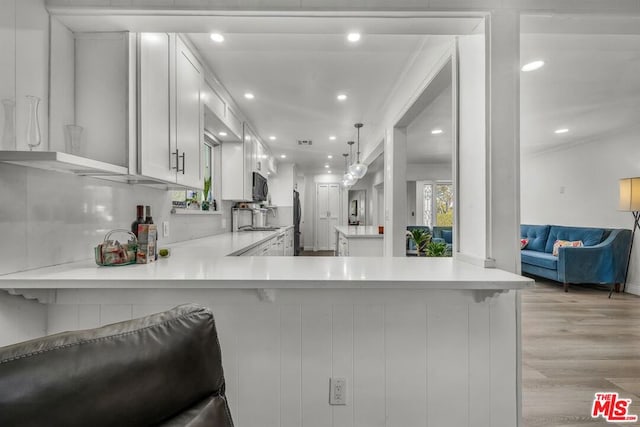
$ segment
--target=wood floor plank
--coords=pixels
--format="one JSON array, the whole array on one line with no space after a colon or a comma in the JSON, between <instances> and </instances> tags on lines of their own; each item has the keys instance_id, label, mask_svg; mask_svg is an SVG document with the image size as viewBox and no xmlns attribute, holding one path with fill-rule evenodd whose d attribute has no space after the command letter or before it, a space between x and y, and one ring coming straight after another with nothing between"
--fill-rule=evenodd
<instances>
[{"instance_id":1,"label":"wood floor plank","mask_svg":"<svg viewBox=\"0 0 640 427\"><path fill-rule=\"evenodd\" d=\"M557 283L536 279L536 285L522 293L523 422L525 427L576 427L614 425L606 423L602 418L592 419L590 414L595 392L618 392L621 397L633 399L630 414L640 414L640 297L628 294L616 293L608 300L608 288L573 285L567 294Z\"/></svg>"}]
</instances>

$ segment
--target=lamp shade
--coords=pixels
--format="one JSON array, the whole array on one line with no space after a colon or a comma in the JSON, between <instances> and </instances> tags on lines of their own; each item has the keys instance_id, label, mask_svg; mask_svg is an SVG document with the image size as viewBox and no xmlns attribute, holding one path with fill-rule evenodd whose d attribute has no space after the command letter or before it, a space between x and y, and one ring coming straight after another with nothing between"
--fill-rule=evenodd
<instances>
[{"instance_id":1,"label":"lamp shade","mask_svg":"<svg viewBox=\"0 0 640 427\"><path fill-rule=\"evenodd\" d=\"M366 165L362 163L358 162L353 164L349 167L349 173L351 173L355 178L360 179L364 177L368 169Z\"/></svg>"},{"instance_id":2,"label":"lamp shade","mask_svg":"<svg viewBox=\"0 0 640 427\"><path fill-rule=\"evenodd\" d=\"M628 178L620 179L619 184L619 210L624 211L640 211L640 177L636 177L632 178Z\"/></svg>"}]
</instances>

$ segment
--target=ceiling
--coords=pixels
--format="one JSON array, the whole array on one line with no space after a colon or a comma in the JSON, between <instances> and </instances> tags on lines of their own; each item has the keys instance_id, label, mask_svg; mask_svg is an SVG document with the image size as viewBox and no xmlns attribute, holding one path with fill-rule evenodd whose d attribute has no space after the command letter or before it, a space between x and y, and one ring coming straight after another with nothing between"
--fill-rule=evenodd
<instances>
[{"instance_id":1,"label":"ceiling","mask_svg":"<svg viewBox=\"0 0 640 427\"><path fill-rule=\"evenodd\" d=\"M348 151L347 140L356 140L355 122L361 122L365 125L361 130L361 142L369 137L370 124L379 117L379 109L391 92L398 78L413 56L422 47L428 36L418 35L366 35L356 44L349 43L344 34L225 34L224 44L213 43L207 34L189 34L190 38L214 73L276 156L286 155L286 161L294 161L303 172L326 172L325 164L329 164L331 172L340 173L344 167L344 160L341 154ZM313 140L312 146L299 146L297 140ZM256 98L249 100L244 98L244 92L252 92ZM347 94L347 100L339 101L335 98L340 93Z\"/></svg>"},{"instance_id":2,"label":"ceiling","mask_svg":"<svg viewBox=\"0 0 640 427\"><path fill-rule=\"evenodd\" d=\"M632 127L638 126L640 115L640 35L626 34L539 34L531 33L521 35L521 59L523 64L538 58L545 61L545 66L535 71L521 73L521 146L524 153L556 149L560 147L598 140L606 140L607 135L628 131ZM567 133L555 134L555 130L562 128L570 129Z\"/></svg>"}]
</instances>

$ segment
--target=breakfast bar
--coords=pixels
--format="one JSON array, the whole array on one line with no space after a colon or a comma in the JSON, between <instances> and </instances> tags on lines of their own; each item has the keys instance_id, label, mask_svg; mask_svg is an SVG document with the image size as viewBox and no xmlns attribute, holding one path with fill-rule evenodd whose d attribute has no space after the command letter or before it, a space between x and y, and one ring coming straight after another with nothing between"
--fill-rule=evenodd
<instances>
[{"instance_id":1,"label":"breakfast bar","mask_svg":"<svg viewBox=\"0 0 640 427\"><path fill-rule=\"evenodd\" d=\"M518 424L520 387L520 309L519 290L531 285L532 280L496 269L486 269L448 258L308 257L259 257L211 256L216 249L234 254L245 241L223 247L220 235L171 246L171 257L149 264L99 268L90 260L0 276L0 287L28 298L36 298L46 306L46 334L98 326L162 311L184 303L197 303L213 309L220 338L229 399L234 420L240 425L299 425L303 415L313 414L319 425L330 425L332 419L364 418L373 426L390 419L393 425L414 425L428 419L428 425L486 425L510 427ZM326 403L329 377L346 378L348 399L347 406L331 406ZM266 234L251 238L259 241L270 237ZM234 238L249 239L236 233Z\"/></svg>"}]
</instances>

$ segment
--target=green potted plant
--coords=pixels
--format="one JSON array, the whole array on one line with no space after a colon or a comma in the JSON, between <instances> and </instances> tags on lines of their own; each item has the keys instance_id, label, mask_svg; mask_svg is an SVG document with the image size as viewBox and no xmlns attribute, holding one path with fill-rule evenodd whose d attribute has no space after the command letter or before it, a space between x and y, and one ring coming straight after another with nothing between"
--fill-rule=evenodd
<instances>
[{"instance_id":1,"label":"green potted plant","mask_svg":"<svg viewBox=\"0 0 640 427\"><path fill-rule=\"evenodd\" d=\"M205 179L204 184L204 190L203 195L204 199L202 203L202 210L207 211L210 209L210 197L211 197L210 193L212 181L211 177L209 177Z\"/></svg>"},{"instance_id":2,"label":"green potted plant","mask_svg":"<svg viewBox=\"0 0 640 427\"><path fill-rule=\"evenodd\" d=\"M416 247L417 256L420 256L421 253L425 253L425 249L431 240L431 234L423 230L418 228L418 229L407 230L407 235L414 243Z\"/></svg>"},{"instance_id":3,"label":"green potted plant","mask_svg":"<svg viewBox=\"0 0 640 427\"><path fill-rule=\"evenodd\" d=\"M447 256L447 247L446 243L442 242L430 241L426 246L426 256L431 257L443 257Z\"/></svg>"}]
</instances>

